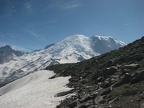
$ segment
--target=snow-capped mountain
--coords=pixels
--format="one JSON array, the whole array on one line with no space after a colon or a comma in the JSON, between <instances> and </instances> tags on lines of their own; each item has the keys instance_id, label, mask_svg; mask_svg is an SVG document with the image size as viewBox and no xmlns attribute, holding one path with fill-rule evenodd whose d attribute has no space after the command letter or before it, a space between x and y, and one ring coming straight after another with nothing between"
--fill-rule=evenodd
<instances>
[{"instance_id":1,"label":"snow-capped mountain","mask_svg":"<svg viewBox=\"0 0 144 108\"><path fill-rule=\"evenodd\" d=\"M104 37L106 36L100 36L94 35L96 36L92 36L91 39L91 46L94 51L99 53L101 54L111 51L109 50L118 49L120 47L125 45L125 43L114 38L110 36Z\"/></svg>"},{"instance_id":2,"label":"snow-capped mountain","mask_svg":"<svg viewBox=\"0 0 144 108\"><path fill-rule=\"evenodd\" d=\"M0 47L0 64L7 62L8 62L14 58L16 56L20 56L24 54L23 52L13 50L9 45L5 45L7 46Z\"/></svg>"},{"instance_id":3,"label":"snow-capped mountain","mask_svg":"<svg viewBox=\"0 0 144 108\"><path fill-rule=\"evenodd\" d=\"M50 65L61 63L72 63L79 62L85 59L88 59L94 56L96 56L109 51L116 49L125 45L124 43L115 39L111 37L97 36L87 37L83 35L76 35L68 37L67 38L55 44L51 45L47 48L43 50L38 51L27 54L23 54L25 55L19 57L15 57L12 61L0 65L0 84L3 84L12 81L21 77L37 70L41 70Z\"/></svg>"}]
</instances>

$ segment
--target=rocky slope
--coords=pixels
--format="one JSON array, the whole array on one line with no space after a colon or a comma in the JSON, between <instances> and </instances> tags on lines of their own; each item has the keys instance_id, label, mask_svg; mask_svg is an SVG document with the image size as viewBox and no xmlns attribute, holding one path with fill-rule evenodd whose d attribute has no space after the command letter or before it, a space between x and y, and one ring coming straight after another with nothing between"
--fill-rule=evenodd
<instances>
[{"instance_id":1,"label":"rocky slope","mask_svg":"<svg viewBox=\"0 0 144 108\"><path fill-rule=\"evenodd\" d=\"M14 58L14 59L9 62L0 65L0 84L2 85L8 83L24 76L28 74L37 71L35 70L40 70L45 68L50 65L65 63L74 63L79 62L104 53L108 51L110 51L116 49L125 45L124 43L113 38L109 36L110 37L99 36L87 37L83 35L74 35L69 37L55 44L52 44L46 47L45 49L36 51L33 52L28 54L24 54L23 56Z\"/></svg>"},{"instance_id":2,"label":"rocky slope","mask_svg":"<svg viewBox=\"0 0 144 108\"><path fill-rule=\"evenodd\" d=\"M76 95L66 99L60 103L60 105L56 107L59 108L144 108L144 37L140 38L142 39L137 40L118 50L115 50L105 54L83 61L79 63L65 64L50 66L46 68L46 69L55 71L56 75L50 78L54 78L60 76L71 76L70 82L67 86L75 88L69 92L73 92L77 94ZM63 95L67 94L68 93L63 93Z\"/></svg>"},{"instance_id":3,"label":"rocky slope","mask_svg":"<svg viewBox=\"0 0 144 108\"><path fill-rule=\"evenodd\" d=\"M0 64L2 64L6 62L8 62L14 58L16 55L17 57L22 55L25 53L22 52L13 50L9 45L7 45L0 48Z\"/></svg>"}]
</instances>

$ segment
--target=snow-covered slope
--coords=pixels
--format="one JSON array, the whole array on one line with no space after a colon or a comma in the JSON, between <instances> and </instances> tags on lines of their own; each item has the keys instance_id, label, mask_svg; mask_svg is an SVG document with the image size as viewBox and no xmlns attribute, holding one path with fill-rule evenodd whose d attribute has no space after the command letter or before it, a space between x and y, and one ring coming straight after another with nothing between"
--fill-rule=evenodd
<instances>
[{"instance_id":1,"label":"snow-covered slope","mask_svg":"<svg viewBox=\"0 0 144 108\"><path fill-rule=\"evenodd\" d=\"M101 54L105 53L111 51L109 50L117 49L122 46L127 45L125 43L114 38L110 36L104 37L106 36L100 36L94 35L96 36L92 36L91 39L91 46L95 52L97 52Z\"/></svg>"},{"instance_id":2,"label":"snow-covered slope","mask_svg":"<svg viewBox=\"0 0 144 108\"><path fill-rule=\"evenodd\" d=\"M76 35L68 37L66 39L62 40L62 41L50 46L46 49L30 53L31 54L24 54L24 55L20 57L16 57L11 61L7 63L0 65L0 84L3 84L14 80L28 74L37 70L40 70L45 68L46 66L61 63L73 63L81 61L85 59L88 59L94 56L100 55L101 54L118 48L126 44L124 44L124 43L115 39L111 37L96 36L88 37L87 37L83 35Z\"/></svg>"},{"instance_id":3,"label":"snow-covered slope","mask_svg":"<svg viewBox=\"0 0 144 108\"><path fill-rule=\"evenodd\" d=\"M55 74L53 73L55 72L44 70L40 71L38 71L36 72L19 79L13 82L8 84L0 89L0 108L56 108L60 101L69 96L70 96L70 94L68 95L57 97L57 94L71 90L71 88L67 88L66 85L68 83L68 79L71 77L60 77L53 79L48 79Z\"/></svg>"}]
</instances>

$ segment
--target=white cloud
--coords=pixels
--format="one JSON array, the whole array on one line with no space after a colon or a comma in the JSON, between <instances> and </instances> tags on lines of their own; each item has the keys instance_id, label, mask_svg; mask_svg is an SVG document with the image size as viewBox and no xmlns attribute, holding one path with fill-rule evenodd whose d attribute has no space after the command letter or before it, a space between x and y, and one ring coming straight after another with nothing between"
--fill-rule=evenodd
<instances>
[{"instance_id":1,"label":"white cloud","mask_svg":"<svg viewBox=\"0 0 144 108\"><path fill-rule=\"evenodd\" d=\"M42 36L40 35L37 33L36 34L36 29L32 29L29 27L23 30L27 32L33 37L38 39Z\"/></svg>"},{"instance_id":2,"label":"white cloud","mask_svg":"<svg viewBox=\"0 0 144 108\"><path fill-rule=\"evenodd\" d=\"M126 23L122 25L127 26L131 23Z\"/></svg>"},{"instance_id":3,"label":"white cloud","mask_svg":"<svg viewBox=\"0 0 144 108\"><path fill-rule=\"evenodd\" d=\"M63 7L63 9L73 9L77 8L81 6L81 4L77 3L79 4L70 4Z\"/></svg>"},{"instance_id":4,"label":"white cloud","mask_svg":"<svg viewBox=\"0 0 144 108\"><path fill-rule=\"evenodd\" d=\"M60 1L54 4L51 4L46 7L46 11L47 10L50 8L55 8L65 10L74 9L80 7L82 5L79 1L75 2L74 1L66 2Z\"/></svg>"},{"instance_id":5,"label":"white cloud","mask_svg":"<svg viewBox=\"0 0 144 108\"><path fill-rule=\"evenodd\" d=\"M47 40L46 40L44 35L38 32L39 30L40 29L36 29L29 27L25 28L24 31L27 31L25 32L29 33L29 35L35 39L40 43L45 42L47 42Z\"/></svg>"},{"instance_id":6,"label":"white cloud","mask_svg":"<svg viewBox=\"0 0 144 108\"><path fill-rule=\"evenodd\" d=\"M30 31L30 33L31 33L33 37L39 38L41 36L39 35L35 32L34 31Z\"/></svg>"},{"instance_id":7,"label":"white cloud","mask_svg":"<svg viewBox=\"0 0 144 108\"><path fill-rule=\"evenodd\" d=\"M28 52L32 51L28 49L20 46L14 45L9 45L13 48L12 49L20 51Z\"/></svg>"},{"instance_id":8,"label":"white cloud","mask_svg":"<svg viewBox=\"0 0 144 108\"><path fill-rule=\"evenodd\" d=\"M25 9L30 13L34 12L33 11L32 5L33 1L33 0L30 1L25 3L24 6L25 4Z\"/></svg>"},{"instance_id":9,"label":"white cloud","mask_svg":"<svg viewBox=\"0 0 144 108\"><path fill-rule=\"evenodd\" d=\"M32 7L33 6L29 3L26 3L25 6L27 10L30 10Z\"/></svg>"}]
</instances>

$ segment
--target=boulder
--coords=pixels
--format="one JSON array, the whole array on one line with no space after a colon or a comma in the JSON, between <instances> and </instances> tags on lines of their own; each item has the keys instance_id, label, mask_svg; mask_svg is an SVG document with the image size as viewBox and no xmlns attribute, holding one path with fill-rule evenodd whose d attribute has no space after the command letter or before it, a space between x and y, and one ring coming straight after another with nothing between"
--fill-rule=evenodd
<instances>
[{"instance_id":1,"label":"boulder","mask_svg":"<svg viewBox=\"0 0 144 108\"><path fill-rule=\"evenodd\" d=\"M92 105L87 108L96 108L95 105Z\"/></svg>"},{"instance_id":2,"label":"boulder","mask_svg":"<svg viewBox=\"0 0 144 108\"><path fill-rule=\"evenodd\" d=\"M107 78L104 82L101 83L101 87L103 88L107 88L112 85L112 83L111 78Z\"/></svg>"},{"instance_id":3,"label":"boulder","mask_svg":"<svg viewBox=\"0 0 144 108\"><path fill-rule=\"evenodd\" d=\"M73 108L77 106L77 101L74 101L72 102L67 105L69 108Z\"/></svg>"},{"instance_id":4,"label":"boulder","mask_svg":"<svg viewBox=\"0 0 144 108\"><path fill-rule=\"evenodd\" d=\"M106 95L110 93L112 89L111 87L105 89L101 92L101 96Z\"/></svg>"},{"instance_id":5,"label":"boulder","mask_svg":"<svg viewBox=\"0 0 144 108\"><path fill-rule=\"evenodd\" d=\"M144 108L144 104L143 102L140 106L140 108Z\"/></svg>"},{"instance_id":6,"label":"boulder","mask_svg":"<svg viewBox=\"0 0 144 108\"><path fill-rule=\"evenodd\" d=\"M119 86L123 84L128 83L131 81L131 75L129 73L125 73L125 75L124 75L119 78L117 83L116 86Z\"/></svg>"},{"instance_id":7,"label":"boulder","mask_svg":"<svg viewBox=\"0 0 144 108\"><path fill-rule=\"evenodd\" d=\"M132 83L136 83L142 80L144 80L144 71L140 71L142 72L134 73L132 76L131 83L134 84Z\"/></svg>"},{"instance_id":8,"label":"boulder","mask_svg":"<svg viewBox=\"0 0 144 108\"><path fill-rule=\"evenodd\" d=\"M140 67L139 64L128 64L130 65L125 65L121 67L121 70L124 71L125 69L130 70L136 70Z\"/></svg>"},{"instance_id":9,"label":"boulder","mask_svg":"<svg viewBox=\"0 0 144 108\"><path fill-rule=\"evenodd\" d=\"M72 93L73 90L69 90L71 91L66 91L57 93L55 96L58 97L64 96L70 93Z\"/></svg>"},{"instance_id":10,"label":"boulder","mask_svg":"<svg viewBox=\"0 0 144 108\"><path fill-rule=\"evenodd\" d=\"M125 73L129 73L132 72L128 69L125 69L122 71L122 75L124 75Z\"/></svg>"},{"instance_id":11,"label":"boulder","mask_svg":"<svg viewBox=\"0 0 144 108\"><path fill-rule=\"evenodd\" d=\"M97 78L97 82L101 82L104 78L100 76L100 77Z\"/></svg>"},{"instance_id":12,"label":"boulder","mask_svg":"<svg viewBox=\"0 0 144 108\"><path fill-rule=\"evenodd\" d=\"M80 101L81 103L85 102L89 100L93 100L94 98L94 96L86 95L84 96L83 97Z\"/></svg>"},{"instance_id":13,"label":"boulder","mask_svg":"<svg viewBox=\"0 0 144 108\"><path fill-rule=\"evenodd\" d=\"M87 106L86 105L83 105L79 106L79 108L87 108Z\"/></svg>"},{"instance_id":14,"label":"boulder","mask_svg":"<svg viewBox=\"0 0 144 108\"><path fill-rule=\"evenodd\" d=\"M107 61L107 65L108 67L112 66L114 61L112 59Z\"/></svg>"}]
</instances>

